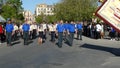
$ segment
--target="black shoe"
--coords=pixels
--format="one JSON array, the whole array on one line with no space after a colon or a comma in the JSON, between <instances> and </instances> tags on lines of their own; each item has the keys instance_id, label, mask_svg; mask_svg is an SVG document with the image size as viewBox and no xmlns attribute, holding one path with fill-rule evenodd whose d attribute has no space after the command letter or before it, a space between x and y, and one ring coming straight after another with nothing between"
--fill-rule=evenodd
<instances>
[{"instance_id":1,"label":"black shoe","mask_svg":"<svg viewBox=\"0 0 120 68\"><path fill-rule=\"evenodd\" d=\"M13 46L11 44L7 44L7 46Z\"/></svg>"},{"instance_id":2,"label":"black shoe","mask_svg":"<svg viewBox=\"0 0 120 68\"><path fill-rule=\"evenodd\" d=\"M57 46L60 48L62 48L62 46L60 45Z\"/></svg>"},{"instance_id":3,"label":"black shoe","mask_svg":"<svg viewBox=\"0 0 120 68\"><path fill-rule=\"evenodd\" d=\"M79 40L79 38L76 39Z\"/></svg>"},{"instance_id":4,"label":"black shoe","mask_svg":"<svg viewBox=\"0 0 120 68\"><path fill-rule=\"evenodd\" d=\"M68 45L71 47L72 47L72 45Z\"/></svg>"},{"instance_id":5,"label":"black shoe","mask_svg":"<svg viewBox=\"0 0 120 68\"><path fill-rule=\"evenodd\" d=\"M55 43L55 41L50 41L53 43Z\"/></svg>"},{"instance_id":6,"label":"black shoe","mask_svg":"<svg viewBox=\"0 0 120 68\"><path fill-rule=\"evenodd\" d=\"M24 44L25 46L29 44Z\"/></svg>"}]
</instances>

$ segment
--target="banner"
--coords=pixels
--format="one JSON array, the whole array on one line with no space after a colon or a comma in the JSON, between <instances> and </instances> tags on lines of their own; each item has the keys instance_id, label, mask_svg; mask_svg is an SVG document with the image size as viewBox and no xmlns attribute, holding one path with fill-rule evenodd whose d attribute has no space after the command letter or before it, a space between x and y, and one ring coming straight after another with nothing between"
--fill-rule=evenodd
<instances>
[{"instance_id":1,"label":"banner","mask_svg":"<svg viewBox=\"0 0 120 68\"><path fill-rule=\"evenodd\" d=\"M120 0L105 0L104 2L96 12L96 15L100 18L106 23L107 23L111 26L117 31L120 32Z\"/></svg>"}]
</instances>

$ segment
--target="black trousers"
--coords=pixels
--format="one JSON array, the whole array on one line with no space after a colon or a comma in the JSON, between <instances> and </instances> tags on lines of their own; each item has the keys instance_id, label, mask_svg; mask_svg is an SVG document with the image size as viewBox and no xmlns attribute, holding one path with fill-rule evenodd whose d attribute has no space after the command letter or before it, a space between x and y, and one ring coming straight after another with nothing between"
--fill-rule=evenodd
<instances>
[{"instance_id":1,"label":"black trousers","mask_svg":"<svg viewBox=\"0 0 120 68\"><path fill-rule=\"evenodd\" d=\"M96 39L100 39L100 32L98 31L96 31Z\"/></svg>"},{"instance_id":2,"label":"black trousers","mask_svg":"<svg viewBox=\"0 0 120 68\"><path fill-rule=\"evenodd\" d=\"M47 39L46 36L46 31L44 31L43 34L43 39L46 40Z\"/></svg>"},{"instance_id":3,"label":"black trousers","mask_svg":"<svg viewBox=\"0 0 120 68\"><path fill-rule=\"evenodd\" d=\"M55 31L51 31L51 41L54 42L55 40Z\"/></svg>"},{"instance_id":4,"label":"black trousers","mask_svg":"<svg viewBox=\"0 0 120 68\"><path fill-rule=\"evenodd\" d=\"M77 39L83 40L82 39L82 29L78 29L77 35Z\"/></svg>"},{"instance_id":5,"label":"black trousers","mask_svg":"<svg viewBox=\"0 0 120 68\"><path fill-rule=\"evenodd\" d=\"M37 31L38 30L34 29L33 28L32 39L35 39L36 37Z\"/></svg>"},{"instance_id":6,"label":"black trousers","mask_svg":"<svg viewBox=\"0 0 120 68\"><path fill-rule=\"evenodd\" d=\"M115 38L115 32L110 32L110 35L111 39Z\"/></svg>"},{"instance_id":7,"label":"black trousers","mask_svg":"<svg viewBox=\"0 0 120 68\"><path fill-rule=\"evenodd\" d=\"M24 45L28 45L29 35L29 31L24 31L23 34L24 41Z\"/></svg>"},{"instance_id":8,"label":"black trousers","mask_svg":"<svg viewBox=\"0 0 120 68\"><path fill-rule=\"evenodd\" d=\"M11 45L12 36L12 32L6 32L6 40L8 45Z\"/></svg>"},{"instance_id":9,"label":"black trousers","mask_svg":"<svg viewBox=\"0 0 120 68\"><path fill-rule=\"evenodd\" d=\"M39 31L39 37L43 39L43 31Z\"/></svg>"},{"instance_id":10,"label":"black trousers","mask_svg":"<svg viewBox=\"0 0 120 68\"><path fill-rule=\"evenodd\" d=\"M17 34L19 33L16 31L15 32L13 36L13 41L17 40L18 38Z\"/></svg>"},{"instance_id":11,"label":"black trousers","mask_svg":"<svg viewBox=\"0 0 120 68\"><path fill-rule=\"evenodd\" d=\"M0 33L0 44L2 41L2 33Z\"/></svg>"},{"instance_id":12,"label":"black trousers","mask_svg":"<svg viewBox=\"0 0 120 68\"><path fill-rule=\"evenodd\" d=\"M62 47L63 36L63 32L59 32L58 35L58 46Z\"/></svg>"},{"instance_id":13,"label":"black trousers","mask_svg":"<svg viewBox=\"0 0 120 68\"><path fill-rule=\"evenodd\" d=\"M30 31L29 39L32 40L32 31Z\"/></svg>"},{"instance_id":14,"label":"black trousers","mask_svg":"<svg viewBox=\"0 0 120 68\"><path fill-rule=\"evenodd\" d=\"M120 38L120 33L117 33L117 39L119 42Z\"/></svg>"},{"instance_id":15,"label":"black trousers","mask_svg":"<svg viewBox=\"0 0 120 68\"><path fill-rule=\"evenodd\" d=\"M73 45L74 33L75 32L70 32L69 37L68 35L69 39L68 37L69 41L69 45L72 46Z\"/></svg>"}]
</instances>

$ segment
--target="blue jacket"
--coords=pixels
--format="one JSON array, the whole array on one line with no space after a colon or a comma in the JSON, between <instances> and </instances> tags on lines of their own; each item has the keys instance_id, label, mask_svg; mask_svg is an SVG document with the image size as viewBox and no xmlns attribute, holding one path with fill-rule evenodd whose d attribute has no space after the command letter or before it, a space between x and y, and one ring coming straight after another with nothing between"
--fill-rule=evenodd
<instances>
[{"instance_id":1,"label":"blue jacket","mask_svg":"<svg viewBox=\"0 0 120 68\"><path fill-rule=\"evenodd\" d=\"M6 24L5 30L7 31L5 32L12 32L14 28L13 24Z\"/></svg>"},{"instance_id":2,"label":"blue jacket","mask_svg":"<svg viewBox=\"0 0 120 68\"><path fill-rule=\"evenodd\" d=\"M75 32L75 24L69 24L68 27L68 31L71 32Z\"/></svg>"},{"instance_id":3,"label":"blue jacket","mask_svg":"<svg viewBox=\"0 0 120 68\"><path fill-rule=\"evenodd\" d=\"M28 24L23 24L22 28L24 32L25 31L29 31L30 27L30 25Z\"/></svg>"},{"instance_id":4,"label":"blue jacket","mask_svg":"<svg viewBox=\"0 0 120 68\"><path fill-rule=\"evenodd\" d=\"M115 31L112 27L111 32L115 32Z\"/></svg>"},{"instance_id":5,"label":"blue jacket","mask_svg":"<svg viewBox=\"0 0 120 68\"><path fill-rule=\"evenodd\" d=\"M78 29L82 29L82 24L77 24L76 28Z\"/></svg>"},{"instance_id":6,"label":"blue jacket","mask_svg":"<svg viewBox=\"0 0 120 68\"><path fill-rule=\"evenodd\" d=\"M58 24L57 26L57 30L58 32L62 32L66 29L65 28L63 24Z\"/></svg>"}]
</instances>

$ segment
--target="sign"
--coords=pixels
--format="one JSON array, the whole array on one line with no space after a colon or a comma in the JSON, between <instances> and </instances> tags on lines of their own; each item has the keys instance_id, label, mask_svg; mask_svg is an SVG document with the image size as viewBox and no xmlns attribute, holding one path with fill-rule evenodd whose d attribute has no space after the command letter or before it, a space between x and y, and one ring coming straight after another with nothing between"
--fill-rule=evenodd
<instances>
[{"instance_id":1,"label":"sign","mask_svg":"<svg viewBox=\"0 0 120 68\"><path fill-rule=\"evenodd\" d=\"M120 0L105 0L103 3L96 12L96 15L100 18L106 23L107 23L113 27L115 30L116 28L116 31L120 32Z\"/></svg>"}]
</instances>

